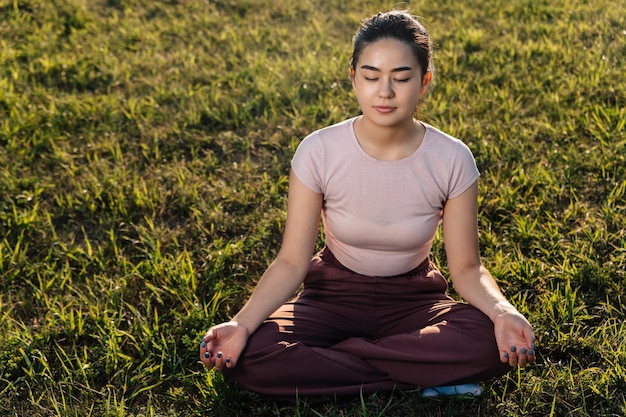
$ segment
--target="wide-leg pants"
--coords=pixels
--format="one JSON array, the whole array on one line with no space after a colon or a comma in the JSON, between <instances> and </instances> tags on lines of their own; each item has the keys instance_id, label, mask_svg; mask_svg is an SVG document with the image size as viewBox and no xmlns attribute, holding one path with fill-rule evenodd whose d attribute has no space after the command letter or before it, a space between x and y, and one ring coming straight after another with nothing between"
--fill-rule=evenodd
<instances>
[{"instance_id":1,"label":"wide-leg pants","mask_svg":"<svg viewBox=\"0 0 626 417\"><path fill-rule=\"evenodd\" d=\"M301 292L295 299L282 306L251 335L236 367L224 370L225 375L234 380L242 387L255 392L285 399L305 398L316 399L352 396L396 389L411 389L481 381L504 374L512 368L500 361L491 320L476 308L454 300L447 295L447 282L438 269L428 260L409 273L391 277L369 277L352 272L339 263L328 249L324 249L313 258Z\"/></svg>"}]
</instances>

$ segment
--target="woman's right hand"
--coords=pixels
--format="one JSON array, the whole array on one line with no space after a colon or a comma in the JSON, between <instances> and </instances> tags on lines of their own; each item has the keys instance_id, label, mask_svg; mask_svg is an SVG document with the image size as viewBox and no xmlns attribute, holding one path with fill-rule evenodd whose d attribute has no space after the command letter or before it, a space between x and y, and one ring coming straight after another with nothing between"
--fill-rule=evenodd
<instances>
[{"instance_id":1,"label":"woman's right hand","mask_svg":"<svg viewBox=\"0 0 626 417\"><path fill-rule=\"evenodd\" d=\"M200 345L200 358L202 362L207 369L215 368L221 371L225 368L231 368L236 366L238 359L246 344L249 334L248 330L243 326L234 321L231 321L211 327L204 336Z\"/></svg>"},{"instance_id":2,"label":"woman's right hand","mask_svg":"<svg viewBox=\"0 0 626 417\"><path fill-rule=\"evenodd\" d=\"M294 294L303 281L309 268L317 237L323 200L322 194L314 192L298 179L292 171L290 177L287 213L282 246L276 258L269 266L257 284L250 298L239 312L228 322L211 327L203 337L199 350L201 360L205 367L221 370L235 367L251 333L256 330L271 314Z\"/></svg>"}]
</instances>

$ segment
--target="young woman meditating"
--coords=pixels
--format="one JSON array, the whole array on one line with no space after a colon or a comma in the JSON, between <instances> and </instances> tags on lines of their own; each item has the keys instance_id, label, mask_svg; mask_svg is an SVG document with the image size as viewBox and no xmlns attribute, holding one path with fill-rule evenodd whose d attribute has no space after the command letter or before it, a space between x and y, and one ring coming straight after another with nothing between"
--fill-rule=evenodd
<instances>
[{"instance_id":1,"label":"young woman meditating","mask_svg":"<svg viewBox=\"0 0 626 417\"><path fill-rule=\"evenodd\" d=\"M480 258L477 225L478 170L469 148L459 140L413 117L432 79L432 46L424 26L404 10L380 13L364 21L354 37L350 70L351 80L362 114L310 134L301 142L292 160L284 241L277 256L264 273L247 303L230 321L209 328L201 343L199 355L206 368L217 368L244 388L273 397L318 399L349 396L396 389L422 389L422 395L481 394L478 383L535 361L532 325L506 300ZM447 281L428 256L441 221L450 279L464 303L447 296ZM322 214L326 246L312 258ZM293 299L289 300L303 283L303 290Z\"/></svg>"}]
</instances>

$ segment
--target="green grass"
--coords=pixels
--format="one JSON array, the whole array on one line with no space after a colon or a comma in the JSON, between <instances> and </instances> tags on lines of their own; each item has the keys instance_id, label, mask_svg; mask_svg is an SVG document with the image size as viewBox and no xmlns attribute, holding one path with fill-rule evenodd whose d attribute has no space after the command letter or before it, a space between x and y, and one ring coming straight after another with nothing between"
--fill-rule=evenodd
<instances>
[{"instance_id":1,"label":"green grass","mask_svg":"<svg viewBox=\"0 0 626 417\"><path fill-rule=\"evenodd\" d=\"M351 37L361 17L395 6L396 1L135 0L0 0L0 233L0 415L16 416L495 416L614 416L626 414L626 327L624 323L626 246L626 3L622 0L411 1L404 4L423 17L436 45L436 83L421 111L427 121L463 139L474 151L480 170L480 238L484 260L510 299L534 323L538 348L538 364L486 383L484 396L475 400L421 400L415 392L380 393L345 403L283 405L240 390L197 365L197 343L208 327L231 316L249 295L256 279L279 249L284 216L289 160L300 140L310 131L358 113L347 72ZM432 256L445 267L443 244L437 239Z\"/></svg>"}]
</instances>

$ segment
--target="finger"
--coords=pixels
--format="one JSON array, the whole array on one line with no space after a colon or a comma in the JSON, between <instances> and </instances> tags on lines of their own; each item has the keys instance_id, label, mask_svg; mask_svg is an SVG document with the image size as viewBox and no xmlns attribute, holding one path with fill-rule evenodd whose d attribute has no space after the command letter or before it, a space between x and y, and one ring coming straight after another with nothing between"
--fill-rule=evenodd
<instances>
[{"instance_id":1,"label":"finger","mask_svg":"<svg viewBox=\"0 0 626 417\"><path fill-rule=\"evenodd\" d=\"M532 364L535 360L535 347L534 342L531 342L529 348L525 349L523 349L523 352L525 360L525 364Z\"/></svg>"},{"instance_id":2,"label":"finger","mask_svg":"<svg viewBox=\"0 0 626 417\"><path fill-rule=\"evenodd\" d=\"M208 352L202 352L200 356L200 361L206 369L212 369L214 366L214 360L213 360Z\"/></svg>"},{"instance_id":3,"label":"finger","mask_svg":"<svg viewBox=\"0 0 626 417\"><path fill-rule=\"evenodd\" d=\"M205 359L203 356L203 358L201 361L201 362L207 370L209 370L215 367L215 361L211 359Z\"/></svg>"},{"instance_id":4,"label":"finger","mask_svg":"<svg viewBox=\"0 0 626 417\"><path fill-rule=\"evenodd\" d=\"M232 368L236 366L236 360L233 358L229 356L224 355L222 352L218 352L215 359L215 368L221 371L225 368Z\"/></svg>"},{"instance_id":5,"label":"finger","mask_svg":"<svg viewBox=\"0 0 626 417\"><path fill-rule=\"evenodd\" d=\"M207 347L206 342L202 341L199 348L199 352L200 360L206 368L210 369L213 367L213 363L211 355Z\"/></svg>"},{"instance_id":6,"label":"finger","mask_svg":"<svg viewBox=\"0 0 626 417\"><path fill-rule=\"evenodd\" d=\"M504 351L501 356L501 362L506 363L508 363L511 367L515 367L518 363L518 358L516 353L513 353L509 351Z\"/></svg>"},{"instance_id":7,"label":"finger","mask_svg":"<svg viewBox=\"0 0 626 417\"><path fill-rule=\"evenodd\" d=\"M525 348L521 348L518 357L518 366L522 367L526 366L528 362L527 357L527 351Z\"/></svg>"},{"instance_id":8,"label":"finger","mask_svg":"<svg viewBox=\"0 0 626 417\"><path fill-rule=\"evenodd\" d=\"M204 340L202 340L199 347L200 355L201 359L205 358L206 359L209 359L209 357L205 357L205 354L210 352L209 351L207 344Z\"/></svg>"},{"instance_id":9,"label":"finger","mask_svg":"<svg viewBox=\"0 0 626 417\"><path fill-rule=\"evenodd\" d=\"M509 360L509 364L511 367L515 367L517 365L518 361L517 349L516 346L512 346L511 345L510 350L508 353Z\"/></svg>"},{"instance_id":10,"label":"finger","mask_svg":"<svg viewBox=\"0 0 626 417\"><path fill-rule=\"evenodd\" d=\"M498 346L500 353L500 361L504 363L508 363L511 355L509 350L508 347L504 347L507 346L503 344Z\"/></svg>"},{"instance_id":11,"label":"finger","mask_svg":"<svg viewBox=\"0 0 626 417\"><path fill-rule=\"evenodd\" d=\"M223 354L221 351L217 353L215 357L214 363L215 368L221 371L224 368L225 364L225 359Z\"/></svg>"},{"instance_id":12,"label":"finger","mask_svg":"<svg viewBox=\"0 0 626 417\"><path fill-rule=\"evenodd\" d=\"M215 339L215 335L213 331L212 330L208 330L203 337L202 341L206 343L210 342L210 341Z\"/></svg>"},{"instance_id":13,"label":"finger","mask_svg":"<svg viewBox=\"0 0 626 417\"><path fill-rule=\"evenodd\" d=\"M526 356L523 357L523 363L524 364L520 363L520 366L524 366L531 365L533 362L534 364L534 358L531 356L526 355Z\"/></svg>"},{"instance_id":14,"label":"finger","mask_svg":"<svg viewBox=\"0 0 626 417\"><path fill-rule=\"evenodd\" d=\"M534 344L532 344L530 349L528 350L527 355L527 359L529 364L531 364L535 362L536 358L535 350L534 348Z\"/></svg>"}]
</instances>

